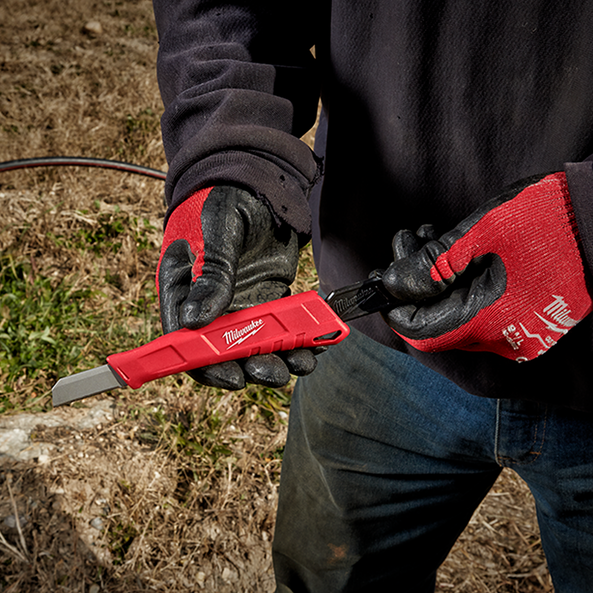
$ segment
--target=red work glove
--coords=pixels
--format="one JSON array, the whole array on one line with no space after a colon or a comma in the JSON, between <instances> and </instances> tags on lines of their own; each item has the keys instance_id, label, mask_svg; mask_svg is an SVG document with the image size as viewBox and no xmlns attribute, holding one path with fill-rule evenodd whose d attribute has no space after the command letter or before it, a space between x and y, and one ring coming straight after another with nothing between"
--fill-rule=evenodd
<instances>
[{"instance_id":1,"label":"red work glove","mask_svg":"<svg viewBox=\"0 0 593 593\"><path fill-rule=\"evenodd\" d=\"M451 231L436 239L432 230L425 226L416 236L409 231L400 231L394 238L394 261L383 276L385 287L395 296L409 303L395 308L385 315L389 325L410 344L421 351L432 352L454 349L491 352L520 362L533 359L544 353L593 309L578 244L577 229L564 172L526 179L511 187L500 196L486 203Z\"/></svg>"},{"instance_id":2,"label":"red work glove","mask_svg":"<svg viewBox=\"0 0 593 593\"><path fill-rule=\"evenodd\" d=\"M174 210L167 223L157 273L157 280L163 329L167 333L182 328L196 329L206 326L222 314L290 295L290 285L294 280L298 263L298 240L295 232L288 227L278 228L267 206L247 192L233 187L224 187L200 189ZM254 356L242 361L231 361L194 370L189 374L201 383L226 389L242 389L247 381L277 387L287 384L291 374L306 375L315 368L316 360L312 351L302 349L284 353Z\"/></svg>"}]
</instances>

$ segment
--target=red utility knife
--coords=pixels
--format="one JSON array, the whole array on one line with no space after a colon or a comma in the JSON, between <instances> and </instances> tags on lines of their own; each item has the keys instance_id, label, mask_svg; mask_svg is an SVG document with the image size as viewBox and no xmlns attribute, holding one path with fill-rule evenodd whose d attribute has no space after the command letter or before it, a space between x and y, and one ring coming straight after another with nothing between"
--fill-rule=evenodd
<instances>
[{"instance_id":1,"label":"red utility knife","mask_svg":"<svg viewBox=\"0 0 593 593\"><path fill-rule=\"evenodd\" d=\"M116 388L129 387L136 389L151 380L226 361L279 351L333 345L343 340L350 332L345 322L370 313L393 307L397 302L385 291L379 276L334 291L325 300L313 291L297 294L222 316L207 326L198 330L181 329L162 336L146 344L132 350L108 356L106 365L59 379L52 389L53 406L58 406Z\"/></svg>"}]
</instances>

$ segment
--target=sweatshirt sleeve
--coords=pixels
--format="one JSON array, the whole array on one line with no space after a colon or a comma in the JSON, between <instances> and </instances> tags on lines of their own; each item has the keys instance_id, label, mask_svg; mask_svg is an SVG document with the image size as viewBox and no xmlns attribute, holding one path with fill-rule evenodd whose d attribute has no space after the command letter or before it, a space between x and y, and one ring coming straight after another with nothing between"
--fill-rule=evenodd
<instances>
[{"instance_id":1,"label":"sweatshirt sleeve","mask_svg":"<svg viewBox=\"0 0 593 593\"><path fill-rule=\"evenodd\" d=\"M164 147L169 166L165 192L170 212L197 189L217 184L231 184L250 190L271 208L277 220L288 224L301 234L310 233L309 192L319 176L320 164L308 146L298 139L314 124L319 94L315 61L309 49L314 45L313 20L308 0L297 2L281 2L277 0L224 2L215 0L154 0L153 4L159 39L157 74L165 109L161 122Z\"/></svg>"},{"instance_id":2,"label":"sweatshirt sleeve","mask_svg":"<svg viewBox=\"0 0 593 593\"><path fill-rule=\"evenodd\" d=\"M582 162L566 163L564 167L566 174L572 204L580 236L582 253L585 260L584 264L593 277L593 155Z\"/></svg>"}]
</instances>

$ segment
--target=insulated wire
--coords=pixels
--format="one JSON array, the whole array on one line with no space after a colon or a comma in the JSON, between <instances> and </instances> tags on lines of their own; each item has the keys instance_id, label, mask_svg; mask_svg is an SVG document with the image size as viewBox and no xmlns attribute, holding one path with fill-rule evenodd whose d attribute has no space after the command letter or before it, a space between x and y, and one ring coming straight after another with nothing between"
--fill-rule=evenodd
<instances>
[{"instance_id":1,"label":"insulated wire","mask_svg":"<svg viewBox=\"0 0 593 593\"><path fill-rule=\"evenodd\" d=\"M0 162L0 172L29 168L47 166L78 166L97 167L117 170L146 176L162 180L166 180L166 173L160 170L124 162L107 159L103 159L84 157L73 157L60 156L56 157L44 157L23 159Z\"/></svg>"}]
</instances>

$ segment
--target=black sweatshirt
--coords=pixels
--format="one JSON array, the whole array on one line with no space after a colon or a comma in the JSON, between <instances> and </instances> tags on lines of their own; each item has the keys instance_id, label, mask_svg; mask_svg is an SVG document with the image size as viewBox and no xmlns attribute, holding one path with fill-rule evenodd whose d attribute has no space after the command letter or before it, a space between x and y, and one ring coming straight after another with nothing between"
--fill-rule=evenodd
<instances>
[{"instance_id":1,"label":"black sweatshirt","mask_svg":"<svg viewBox=\"0 0 593 593\"><path fill-rule=\"evenodd\" d=\"M391 260L391 239L397 230L431 223L444 233L509 184L533 174L565 170L578 223L586 271L593 269L593 165L585 159L593 153L593 3L586 0L442 0L270 1L153 0L160 41L158 76L165 109L162 121L163 140L170 167L166 187L171 210L198 188L225 183L248 188L270 206L279 222L288 223L305 237L312 231L315 256L323 292L365 278L371 270L387 267ZM546 354L522 365L492 354L455 351L433 354L419 353L397 337L377 314L352 324L377 341L406 352L474 394L488 397L521 398L593 411L593 326L591 314ZM320 92L324 106L314 155L299 139L314 123Z\"/></svg>"}]
</instances>

